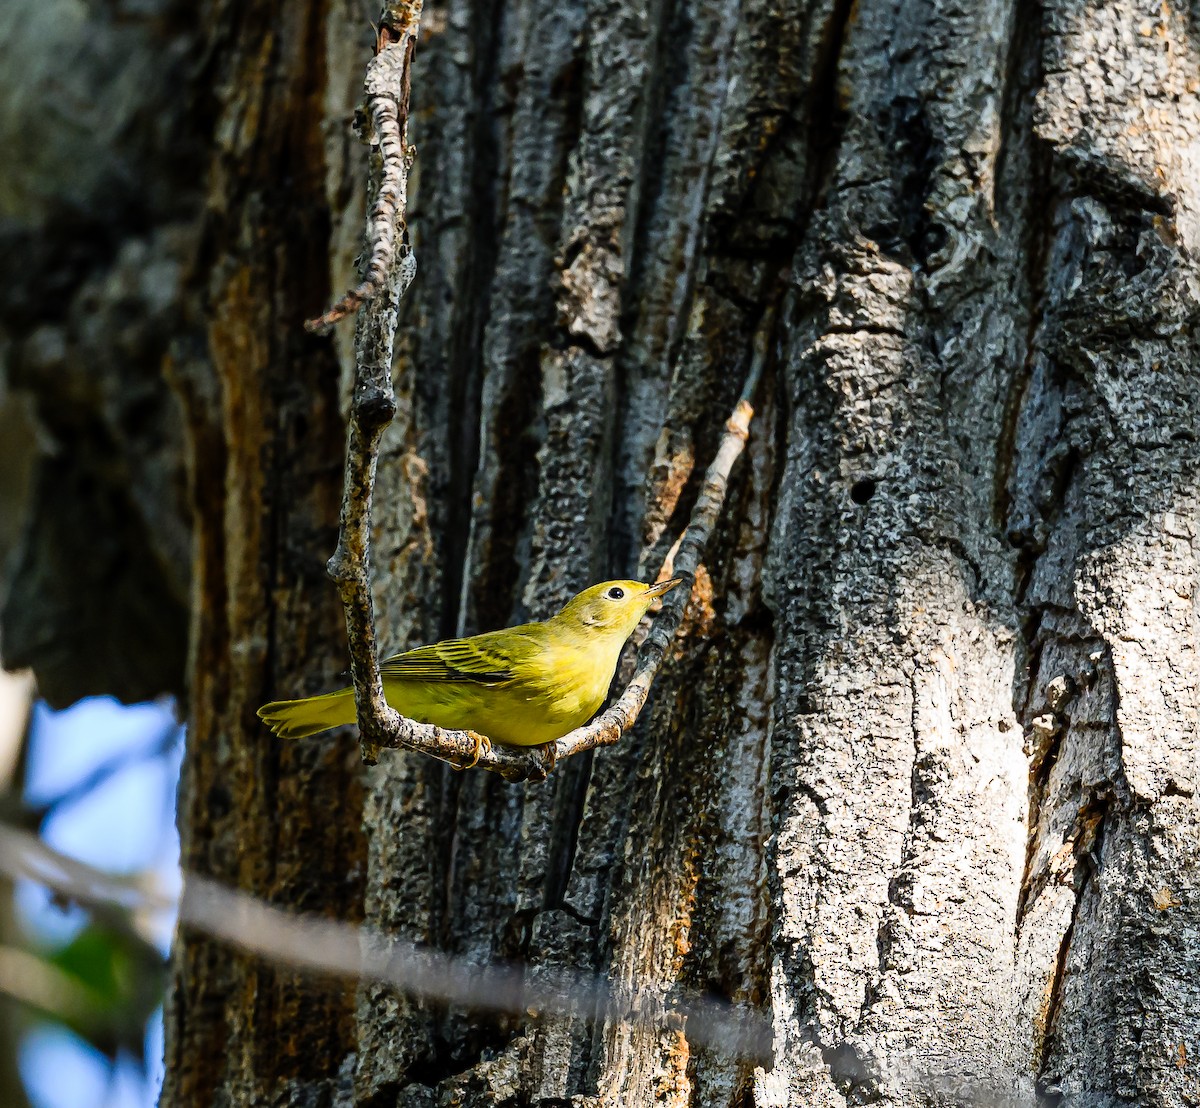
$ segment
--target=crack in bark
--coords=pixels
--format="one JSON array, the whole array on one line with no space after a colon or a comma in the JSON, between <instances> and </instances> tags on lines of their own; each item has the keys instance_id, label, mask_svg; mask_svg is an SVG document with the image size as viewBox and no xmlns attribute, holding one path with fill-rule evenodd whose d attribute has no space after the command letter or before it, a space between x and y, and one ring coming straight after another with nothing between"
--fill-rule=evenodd
<instances>
[{"instance_id":1,"label":"crack in bark","mask_svg":"<svg viewBox=\"0 0 1200 1108\"><path fill-rule=\"evenodd\" d=\"M1068 680L1069 684L1064 693L1046 712L1025 726L1036 731L1038 721L1049 715L1053 721L1054 729L1047 740L1029 748L1030 759L1028 817L1030 824L1027 836L1026 854L1014 924L1015 933L1019 934L1028 911L1056 875L1052 867L1048 867L1038 874L1032 872L1040 843L1040 813L1049 799L1048 791L1053 772L1070 730L1072 719L1068 709L1081 690L1089 689L1096 680L1095 670L1089 658L1088 668L1082 669L1071 677L1062 675L1054 680ZM1031 707L1038 665L1036 661L1032 667L1026 705L1021 715L1026 720L1036 711ZM1040 658L1045 646L1039 640L1036 657ZM1061 643L1064 639L1056 633L1054 639Z\"/></svg>"},{"instance_id":2,"label":"crack in bark","mask_svg":"<svg viewBox=\"0 0 1200 1108\"><path fill-rule=\"evenodd\" d=\"M922 788L919 783L921 752L920 744L919 693L915 669L909 680L911 738L913 755L910 773L910 805L906 828L901 838L900 855L896 868L888 882L886 903L911 917L913 908L903 900L905 886L912 881L906 870L915 858L913 846L921 816ZM888 970L886 963L891 951L892 941L891 924L885 913L881 918L876 937L878 976L865 1000L858 1021L862 1021Z\"/></svg>"},{"instance_id":3,"label":"crack in bark","mask_svg":"<svg viewBox=\"0 0 1200 1108\"><path fill-rule=\"evenodd\" d=\"M1069 848L1072 858L1070 881L1075 885L1075 896L1069 921L1062 937L1044 1009L1044 1020L1039 1027L1035 1022L1035 1041L1034 1066L1041 1079L1049 1061L1053 1038L1061 1009L1072 941L1085 893L1097 870L1097 858L1102 848L1105 821L1111 812L1114 798L1111 794L1090 798L1080 810L1072 834L1064 841L1064 850Z\"/></svg>"},{"instance_id":4,"label":"crack in bark","mask_svg":"<svg viewBox=\"0 0 1200 1108\"><path fill-rule=\"evenodd\" d=\"M814 65L810 96L808 148L811 157L806 206L811 212L825 189L836 166L847 117L839 105L836 89L841 60L855 8L855 0L834 0Z\"/></svg>"},{"instance_id":5,"label":"crack in bark","mask_svg":"<svg viewBox=\"0 0 1200 1108\"><path fill-rule=\"evenodd\" d=\"M1051 182L1050 148L1037 137L1034 127L1035 96L1042 78L1042 8L1033 0L1016 0L1013 16L1016 38L1010 50L1002 103L1000 141L995 168L994 211L1008 210L1005 170L1018 134L1028 145L1031 174L1020 174L1027 197L1022 223L1023 236L1022 251L1027 263L1025 276L1029 299L1024 356L1007 392L1003 420L998 438L993 497L995 517L1000 528L1007 529L1013 501L1008 486L1015 457L1019 417L1032 376L1046 300L1046 280L1058 194Z\"/></svg>"},{"instance_id":6,"label":"crack in bark","mask_svg":"<svg viewBox=\"0 0 1200 1108\"><path fill-rule=\"evenodd\" d=\"M476 117L473 130L475 157L471 172L472 194L482 198L469 213L471 259L464 291L466 321L453 335L447 355L449 386L448 409L460 415L449 420L454 439L448 451L446 566L443 594L442 638L461 633L464 585L470 563L473 483L480 461L480 434L483 342L491 307L491 289L499 256L498 219L500 155L494 105L487 100L490 89L497 83L503 5L475 3L471 30L476 43L476 65L473 73L472 94ZM519 489L520 481L501 483Z\"/></svg>"},{"instance_id":7,"label":"crack in bark","mask_svg":"<svg viewBox=\"0 0 1200 1108\"><path fill-rule=\"evenodd\" d=\"M560 908L583 920L564 900L573 867L592 770L592 752L586 752L577 763L572 763L570 769L575 775L566 796L562 801L560 814L556 812L554 844L547 861L545 898L544 905L547 909Z\"/></svg>"}]
</instances>

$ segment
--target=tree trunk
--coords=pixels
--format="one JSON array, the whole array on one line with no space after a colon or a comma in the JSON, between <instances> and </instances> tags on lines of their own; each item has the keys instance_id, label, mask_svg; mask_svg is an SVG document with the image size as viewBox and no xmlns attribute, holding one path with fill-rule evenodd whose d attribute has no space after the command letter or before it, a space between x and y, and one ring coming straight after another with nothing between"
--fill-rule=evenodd
<instances>
[{"instance_id":1,"label":"tree trunk","mask_svg":"<svg viewBox=\"0 0 1200 1108\"><path fill-rule=\"evenodd\" d=\"M562 763L546 783L517 786L401 752L364 771L346 735L280 745L253 718L259 702L328 688L346 662L336 595L322 568L334 545L351 336L308 338L299 325L352 282L363 217L365 151L350 135L375 10L356 1L217 2L189 32L205 41L180 120L211 151L201 225L165 374L182 405L193 546L187 761L180 794L185 866L295 909L358 921L481 964L503 960L724 997L770 1011L775 1057L763 1065L691 1043L687 1028L611 1013L605 1023L449 1009L380 987L320 984L183 931L174 956L164 1105L491 1105L1200 1104L1200 803L1197 799L1197 321L1200 302L1200 41L1193 15L1156 4L815 2L683 0L646 6L547 0L430 5L413 77L415 164L409 221L420 274L404 305L395 370L400 409L380 462L375 560L382 639L388 649L547 615L578 588L607 577L653 575L684 521L738 391L763 306L780 298L770 374L685 626L641 724L617 746Z\"/></svg>"}]
</instances>

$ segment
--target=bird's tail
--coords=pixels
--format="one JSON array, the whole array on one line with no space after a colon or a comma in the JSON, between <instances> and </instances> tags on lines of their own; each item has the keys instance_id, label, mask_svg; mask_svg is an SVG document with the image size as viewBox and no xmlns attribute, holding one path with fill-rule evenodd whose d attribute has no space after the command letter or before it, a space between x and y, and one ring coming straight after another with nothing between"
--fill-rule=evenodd
<instances>
[{"instance_id":1,"label":"bird's tail","mask_svg":"<svg viewBox=\"0 0 1200 1108\"><path fill-rule=\"evenodd\" d=\"M356 722L356 712L353 688L345 688L332 693L306 698L268 703L259 709L257 714L277 736L287 739L296 739L313 735L337 726Z\"/></svg>"}]
</instances>

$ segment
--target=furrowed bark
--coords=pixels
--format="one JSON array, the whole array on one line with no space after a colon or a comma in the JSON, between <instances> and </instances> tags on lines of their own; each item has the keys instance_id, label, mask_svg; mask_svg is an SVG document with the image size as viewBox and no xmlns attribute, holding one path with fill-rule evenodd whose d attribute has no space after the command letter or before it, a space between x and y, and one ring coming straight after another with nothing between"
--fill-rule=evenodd
<instances>
[{"instance_id":1,"label":"furrowed bark","mask_svg":"<svg viewBox=\"0 0 1200 1108\"><path fill-rule=\"evenodd\" d=\"M1157 117L1133 84L1089 83L1089 51L1106 43L1106 73L1154 63L1169 87L1176 49L1114 34L1119 17L1065 5L1037 12L984 5L900 13L860 5L842 67L857 76L826 211L810 236L808 303L787 372L795 410L771 585L785 632L776 720L776 1005L781 1063L761 1080L765 1102L842 1103L847 1096L905 1105L949 1096L966 1102L1185 1103L1196 1087L1178 1048L1197 1033L1190 994L1173 969L1190 931L1186 896L1159 911L1152 890L1194 887L1196 851L1176 851L1167 864L1154 812L1176 765L1170 664L1153 664L1145 645L1147 589L1176 597L1180 518L1191 519L1168 474L1191 472L1193 436L1157 400L1189 391L1190 342L1176 321L1194 317L1188 236L1192 187L1175 169L1191 110ZM1160 729L1150 787L1140 796L1126 783L1140 756L1122 735L1129 700ZM1132 112L1162 159L1146 172L1122 161ZM1153 975L1170 996L1139 1032L1137 973ZM887 42L909 60L871 78ZM1190 827L1193 785L1167 822ZM1172 651L1189 657L1193 633L1179 625ZM1165 443L1149 465L1141 441ZM1177 34L1167 20L1152 35Z\"/></svg>"},{"instance_id":2,"label":"furrowed bark","mask_svg":"<svg viewBox=\"0 0 1200 1108\"><path fill-rule=\"evenodd\" d=\"M373 37L360 3L337 0L321 8L216 4L200 22L180 8L203 95L159 96L158 118L183 148L213 150L201 233L180 195L130 223L93 177L122 144L89 144L76 185L112 227L71 239L56 219L26 243L9 312L12 356L57 442L80 426L89 448L42 460L59 489L109 489L111 535L138 532L169 585L184 513L170 511L168 456L189 457L193 486L191 742L181 796L187 864L284 904L346 919L477 966L514 963L530 983L598 973L617 994L648 990L646 1010L491 1012L419 1001L380 982L324 993L184 932L168 1021L171 1102L393 1105L680 1105L1187 1104L1198 1099L1195 629L1198 54L1192 14L1150 3L920 3L655 0L649 4L450 0L425 10L411 74L415 160L404 219L421 276L396 306L384 287L363 313L397 311L393 348L373 354L373 381L394 393L394 418L377 439L375 521L369 535L377 645L383 652L544 616L593 580L655 574L703 497L705 464L718 455L767 304L780 304L750 436L641 716L620 742L579 751L538 787L520 788L398 749L367 772L339 735L282 750L258 729L252 710L265 699L333 687L345 644L321 561L334 544L343 424L356 359L348 329L320 343L298 325L348 286L368 204L366 157L349 136ZM771 1013L775 1052L768 1065L730 1057L660 1016L693 992ZM45 550L96 570L53 498L38 496L24 565L37 568ZM116 684L118 661L167 653L121 631L103 608L107 647L80 670L79 692ZM78 639L78 627L22 586L6 604L54 645ZM158 367L166 348L188 441L159 416ZM117 597L135 588L143 557L105 562ZM47 650L39 662L69 700L73 667ZM173 281L133 280L183 258Z\"/></svg>"}]
</instances>

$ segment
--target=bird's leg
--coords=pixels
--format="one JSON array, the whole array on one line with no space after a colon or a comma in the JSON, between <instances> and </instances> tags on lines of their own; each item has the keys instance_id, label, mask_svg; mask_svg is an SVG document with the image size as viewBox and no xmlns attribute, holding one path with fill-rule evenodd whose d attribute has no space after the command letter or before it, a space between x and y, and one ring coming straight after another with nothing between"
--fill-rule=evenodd
<instances>
[{"instance_id":1,"label":"bird's leg","mask_svg":"<svg viewBox=\"0 0 1200 1108\"><path fill-rule=\"evenodd\" d=\"M476 766L483 755L492 753L492 745L490 739L486 736L473 731L467 731L474 743L474 755L471 762L454 767L462 771Z\"/></svg>"},{"instance_id":2,"label":"bird's leg","mask_svg":"<svg viewBox=\"0 0 1200 1108\"><path fill-rule=\"evenodd\" d=\"M556 741L552 741L544 744L539 748L545 760L545 777L555 770L558 753Z\"/></svg>"}]
</instances>

